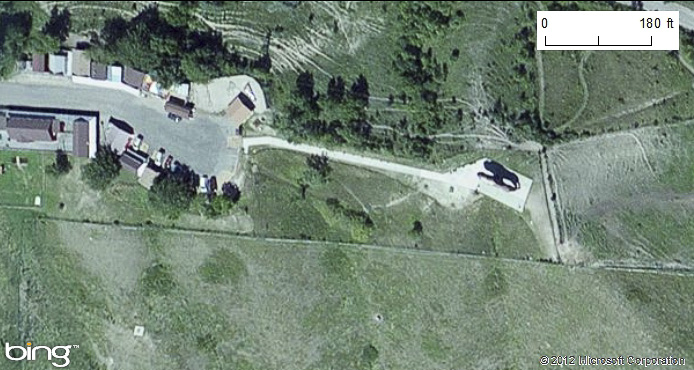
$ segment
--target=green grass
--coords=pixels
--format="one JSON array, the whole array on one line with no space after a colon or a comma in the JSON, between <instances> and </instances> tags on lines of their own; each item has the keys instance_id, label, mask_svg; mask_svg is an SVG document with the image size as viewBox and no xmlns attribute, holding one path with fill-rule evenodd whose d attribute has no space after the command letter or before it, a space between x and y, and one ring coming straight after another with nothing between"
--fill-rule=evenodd
<instances>
[{"instance_id":1,"label":"green grass","mask_svg":"<svg viewBox=\"0 0 694 370\"><path fill-rule=\"evenodd\" d=\"M550 127L555 126L560 126L572 119L582 105L584 97L583 89L580 82L579 75L579 63L583 53L579 51L537 51L542 53L545 83L545 106L544 119Z\"/></svg>"},{"instance_id":2,"label":"green grass","mask_svg":"<svg viewBox=\"0 0 694 370\"><path fill-rule=\"evenodd\" d=\"M51 163L53 159L51 155L38 152L31 152L2 150L0 153L0 164L4 165L5 171L0 177L0 204L6 205L33 206L35 196L43 196L46 190L46 182L51 180L45 175L45 166ZM28 164L20 169L15 163L15 157L20 157L28 160Z\"/></svg>"},{"instance_id":3,"label":"green grass","mask_svg":"<svg viewBox=\"0 0 694 370\"><path fill-rule=\"evenodd\" d=\"M83 356L99 351L102 365L108 358L126 368L176 369L326 369L330 368L351 369L472 368L491 361L501 368L535 369L539 356L550 350L565 353L633 353L648 356L667 350L677 356L690 357L694 354L693 323L688 305L694 295L690 277L623 273L520 262L446 257L417 253L311 245L271 243L226 237L148 231L148 235L111 226L50 223L40 225L36 235L50 236L54 242L44 247L45 252L65 256L54 260L36 256L43 269L35 272L35 279L72 297L38 311L46 332L60 330L64 340L81 340L81 351L74 351L71 360L84 366ZM197 271L206 266L215 274L227 274L228 264L209 267L208 259L221 251L235 256L234 269L243 273L244 278L229 284L209 284ZM143 292L145 281L139 279L155 262L167 266L166 280L173 282L171 289L154 295ZM54 311L75 319L66 329L48 317ZM127 259L112 259L122 253L145 258L137 268ZM114 280L111 271L126 271L136 278L133 286L129 278ZM135 338L132 334L133 324L146 326L145 338ZM49 281L58 270L62 278ZM381 324L373 318L380 314Z\"/></svg>"},{"instance_id":4,"label":"green grass","mask_svg":"<svg viewBox=\"0 0 694 370\"><path fill-rule=\"evenodd\" d=\"M691 90L691 76L675 57L666 52L646 51L625 52L619 51L607 51L573 55L568 52L543 52L543 64L545 73L546 89L545 119L549 128L559 131L570 130L585 134L596 134L604 132L675 122L694 117L694 111L691 107L694 96ZM585 109L580 110L584 97L584 91L579 79L579 61L581 57L585 59L582 71L587 88L588 97ZM575 117L575 121L568 122Z\"/></svg>"},{"instance_id":5,"label":"green grass","mask_svg":"<svg viewBox=\"0 0 694 370\"><path fill-rule=\"evenodd\" d=\"M297 181L306 167L304 155L276 150L260 150L252 156L258 172L247 181L249 213L255 222L255 235L318 240L344 241L459 253L489 254L510 257L544 257L526 219L527 215L521 215L497 202L484 197L465 209L455 210L443 207L408 183L406 179L397 176L393 178L371 171L333 162L329 183L310 187L306 193L306 199L302 199ZM369 229L332 214L325 203L327 198L336 198L347 208L358 211L366 210L375 226ZM508 160L510 166L531 177L539 174L534 155L501 155L499 161ZM412 231L415 220L423 224L423 232L419 236ZM476 159L493 152L480 152ZM453 162L466 163L461 158Z\"/></svg>"},{"instance_id":6,"label":"green grass","mask_svg":"<svg viewBox=\"0 0 694 370\"><path fill-rule=\"evenodd\" d=\"M3 294L3 339L16 345L29 341L46 346L67 345L82 345L80 349L71 349L70 366L87 369L94 368L95 354L88 343L99 343L101 339L100 333L109 318L109 311L101 291L94 277L77 265L74 254L58 247L60 243L56 241L55 225L37 220L37 213L21 211L2 211L0 215L0 221L3 226L0 234L5 241L3 253L7 253L2 276L10 280L3 280L2 288L8 294ZM40 369L53 368L48 362L40 363L39 359L33 368ZM19 363L2 365L14 369Z\"/></svg>"}]
</instances>

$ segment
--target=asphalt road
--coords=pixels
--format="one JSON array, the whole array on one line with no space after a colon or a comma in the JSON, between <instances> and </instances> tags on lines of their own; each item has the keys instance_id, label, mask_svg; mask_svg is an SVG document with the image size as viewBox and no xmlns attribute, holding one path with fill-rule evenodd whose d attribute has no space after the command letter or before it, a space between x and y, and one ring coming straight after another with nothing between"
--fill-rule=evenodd
<instances>
[{"instance_id":1,"label":"asphalt road","mask_svg":"<svg viewBox=\"0 0 694 370\"><path fill-rule=\"evenodd\" d=\"M152 152L162 147L177 160L188 165L199 174L216 174L222 171L233 171L238 158L238 148L228 148L228 138L232 133L231 125L222 117L199 114L192 120L186 120L176 123L168 119L164 110L164 101L155 97L147 98L138 97L116 90L78 85L65 78L55 78L32 75L21 75L10 82L0 83L0 105L13 105L90 110L99 111L102 122L107 122L110 116L126 121L135 129L136 133L142 133Z\"/></svg>"}]
</instances>

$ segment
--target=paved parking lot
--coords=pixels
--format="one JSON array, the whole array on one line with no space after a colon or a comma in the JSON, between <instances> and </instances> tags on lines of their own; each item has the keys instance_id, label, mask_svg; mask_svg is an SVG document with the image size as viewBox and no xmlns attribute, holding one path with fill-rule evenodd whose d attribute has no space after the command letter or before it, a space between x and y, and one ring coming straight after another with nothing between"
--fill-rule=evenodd
<instances>
[{"instance_id":1,"label":"paved parking lot","mask_svg":"<svg viewBox=\"0 0 694 370\"><path fill-rule=\"evenodd\" d=\"M136 132L143 134L151 152L163 147L178 160L188 165L199 174L215 174L225 171L233 171L238 157L238 148L230 148L228 137L233 134L230 124L221 116L212 116L200 113L192 120L186 120L176 123L168 119L164 110L164 101L158 98L140 98L115 90L77 85L66 79L44 79L40 76L19 76L19 82L0 82L0 105L13 105L91 110L99 111L103 122L107 122L110 115L125 121L133 126Z\"/></svg>"}]
</instances>

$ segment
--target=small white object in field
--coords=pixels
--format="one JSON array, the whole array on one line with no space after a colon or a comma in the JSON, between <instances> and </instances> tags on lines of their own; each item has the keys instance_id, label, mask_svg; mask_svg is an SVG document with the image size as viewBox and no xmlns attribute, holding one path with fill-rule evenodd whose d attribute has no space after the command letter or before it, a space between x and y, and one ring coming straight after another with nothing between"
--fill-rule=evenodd
<instances>
[{"instance_id":1,"label":"small white object in field","mask_svg":"<svg viewBox=\"0 0 694 370\"><path fill-rule=\"evenodd\" d=\"M36 207L40 207L41 205L41 197L39 196L35 196L34 203L34 204Z\"/></svg>"},{"instance_id":2,"label":"small white object in field","mask_svg":"<svg viewBox=\"0 0 694 370\"><path fill-rule=\"evenodd\" d=\"M138 337L142 337L144 334L144 330L146 329L142 326L135 326L134 331L134 336Z\"/></svg>"}]
</instances>

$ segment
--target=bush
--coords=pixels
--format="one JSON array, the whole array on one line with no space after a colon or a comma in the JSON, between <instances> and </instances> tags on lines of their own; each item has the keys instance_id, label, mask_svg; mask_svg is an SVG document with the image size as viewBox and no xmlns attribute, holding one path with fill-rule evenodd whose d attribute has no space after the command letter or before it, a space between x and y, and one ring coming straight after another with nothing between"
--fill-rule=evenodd
<instances>
[{"instance_id":1,"label":"bush","mask_svg":"<svg viewBox=\"0 0 694 370\"><path fill-rule=\"evenodd\" d=\"M195 188L191 181L187 181L186 178L174 176L168 173L164 173L156 179L149 193L149 199L153 206L160 210L171 219L178 218L182 212L188 210L196 193Z\"/></svg>"},{"instance_id":2,"label":"bush","mask_svg":"<svg viewBox=\"0 0 694 370\"><path fill-rule=\"evenodd\" d=\"M99 190L103 190L107 188L118 175L121 168L121 166L118 155L109 146L100 146L94 159L82 167L82 178L92 189Z\"/></svg>"},{"instance_id":3,"label":"bush","mask_svg":"<svg viewBox=\"0 0 694 370\"><path fill-rule=\"evenodd\" d=\"M46 173L55 176L60 176L68 173L72 169L72 165L69 161L68 155L61 150L56 151L56 157L55 162L51 164L46 167Z\"/></svg>"}]
</instances>

